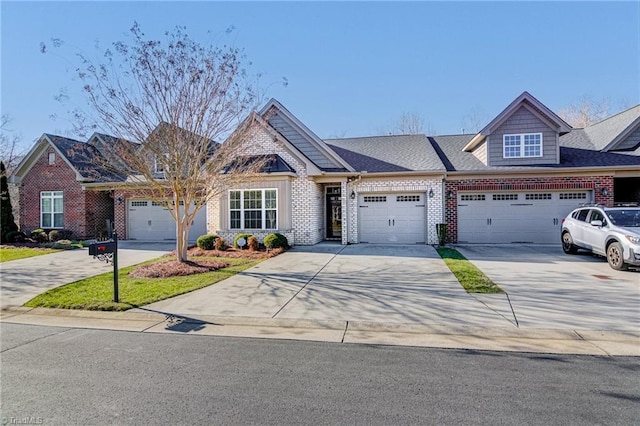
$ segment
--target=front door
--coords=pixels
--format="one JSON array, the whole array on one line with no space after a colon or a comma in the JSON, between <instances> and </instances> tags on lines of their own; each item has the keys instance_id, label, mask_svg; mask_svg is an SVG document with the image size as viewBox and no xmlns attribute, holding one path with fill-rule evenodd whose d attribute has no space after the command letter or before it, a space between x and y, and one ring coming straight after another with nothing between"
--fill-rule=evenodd
<instances>
[{"instance_id":1,"label":"front door","mask_svg":"<svg viewBox=\"0 0 640 426\"><path fill-rule=\"evenodd\" d=\"M342 217L341 194L341 187L327 187L326 190L326 239L341 239L342 235Z\"/></svg>"}]
</instances>

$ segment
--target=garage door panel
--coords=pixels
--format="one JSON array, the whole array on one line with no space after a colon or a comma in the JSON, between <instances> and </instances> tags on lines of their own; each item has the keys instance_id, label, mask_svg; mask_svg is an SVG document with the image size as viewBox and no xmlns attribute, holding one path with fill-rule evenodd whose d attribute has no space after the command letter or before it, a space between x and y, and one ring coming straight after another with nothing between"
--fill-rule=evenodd
<instances>
[{"instance_id":1,"label":"garage door panel","mask_svg":"<svg viewBox=\"0 0 640 426\"><path fill-rule=\"evenodd\" d=\"M129 200L128 217L127 215L128 227L128 238L142 240L176 240L176 225L168 209L163 206L148 200ZM206 207L203 207L197 214L190 229L189 239L194 240L199 236L206 233Z\"/></svg>"},{"instance_id":2,"label":"garage door panel","mask_svg":"<svg viewBox=\"0 0 640 426\"><path fill-rule=\"evenodd\" d=\"M458 198L458 241L464 243L559 243L562 218L581 203L588 202L591 198L590 191L534 192L522 192L476 193L459 193Z\"/></svg>"},{"instance_id":3,"label":"garage door panel","mask_svg":"<svg viewBox=\"0 0 640 426\"><path fill-rule=\"evenodd\" d=\"M425 242L425 214L424 194L389 194L359 195L359 242L376 243L387 243L410 244Z\"/></svg>"}]
</instances>

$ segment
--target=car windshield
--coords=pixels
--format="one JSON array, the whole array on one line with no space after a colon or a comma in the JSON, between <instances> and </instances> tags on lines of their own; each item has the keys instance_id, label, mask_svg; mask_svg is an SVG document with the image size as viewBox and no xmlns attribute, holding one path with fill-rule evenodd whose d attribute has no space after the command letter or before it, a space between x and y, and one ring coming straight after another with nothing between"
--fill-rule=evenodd
<instances>
[{"instance_id":1,"label":"car windshield","mask_svg":"<svg viewBox=\"0 0 640 426\"><path fill-rule=\"evenodd\" d=\"M621 227L640 227L640 209L622 209L620 210L608 210L607 213L610 219L610 222L615 225Z\"/></svg>"}]
</instances>

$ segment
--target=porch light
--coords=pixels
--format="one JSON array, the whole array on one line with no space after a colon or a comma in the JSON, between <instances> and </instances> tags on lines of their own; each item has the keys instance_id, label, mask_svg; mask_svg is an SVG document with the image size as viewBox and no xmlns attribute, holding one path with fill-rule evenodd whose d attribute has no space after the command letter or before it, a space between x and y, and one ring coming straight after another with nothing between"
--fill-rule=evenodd
<instances>
[{"instance_id":1,"label":"porch light","mask_svg":"<svg viewBox=\"0 0 640 426\"><path fill-rule=\"evenodd\" d=\"M355 192L352 190L350 194L350 196L351 200L355 200L356 196Z\"/></svg>"},{"instance_id":2,"label":"porch light","mask_svg":"<svg viewBox=\"0 0 640 426\"><path fill-rule=\"evenodd\" d=\"M124 199L121 197L117 197L116 202L117 200L117 204L119 204L119 205L123 203Z\"/></svg>"},{"instance_id":3,"label":"porch light","mask_svg":"<svg viewBox=\"0 0 640 426\"><path fill-rule=\"evenodd\" d=\"M454 198L454 194L452 190L449 190L447 193L447 197L448 199L452 199Z\"/></svg>"},{"instance_id":4,"label":"porch light","mask_svg":"<svg viewBox=\"0 0 640 426\"><path fill-rule=\"evenodd\" d=\"M604 187L600 189L600 192L602 196L608 196L609 194L609 192L607 188Z\"/></svg>"}]
</instances>

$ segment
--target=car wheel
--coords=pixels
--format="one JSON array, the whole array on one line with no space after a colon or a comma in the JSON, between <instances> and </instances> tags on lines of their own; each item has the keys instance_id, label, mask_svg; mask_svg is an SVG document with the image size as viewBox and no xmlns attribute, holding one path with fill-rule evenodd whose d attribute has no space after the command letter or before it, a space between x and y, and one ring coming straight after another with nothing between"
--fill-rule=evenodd
<instances>
[{"instance_id":1,"label":"car wheel","mask_svg":"<svg viewBox=\"0 0 640 426\"><path fill-rule=\"evenodd\" d=\"M578 250L577 247L573 244L573 240L570 233L566 232L562 234L562 246L564 253L569 254L576 254Z\"/></svg>"},{"instance_id":2,"label":"car wheel","mask_svg":"<svg viewBox=\"0 0 640 426\"><path fill-rule=\"evenodd\" d=\"M624 263L623 250L621 244L617 242L612 242L607 248L607 260L611 268L618 270L623 270L627 269L627 265Z\"/></svg>"}]
</instances>

